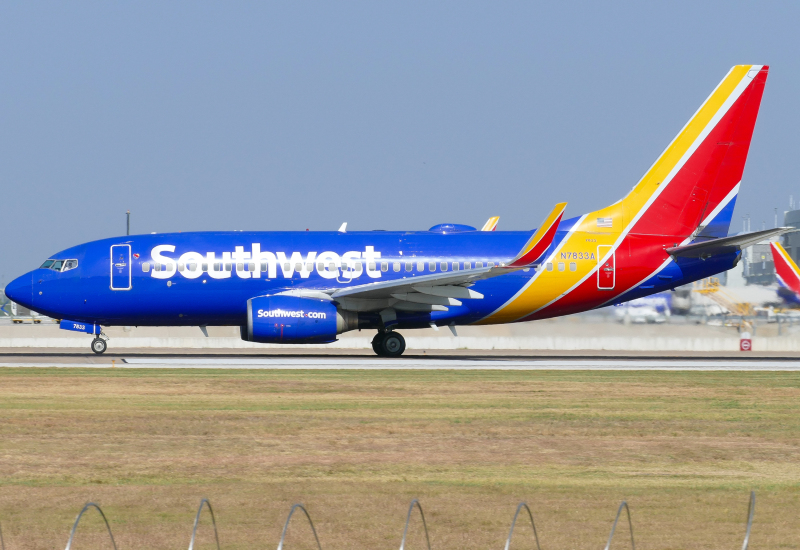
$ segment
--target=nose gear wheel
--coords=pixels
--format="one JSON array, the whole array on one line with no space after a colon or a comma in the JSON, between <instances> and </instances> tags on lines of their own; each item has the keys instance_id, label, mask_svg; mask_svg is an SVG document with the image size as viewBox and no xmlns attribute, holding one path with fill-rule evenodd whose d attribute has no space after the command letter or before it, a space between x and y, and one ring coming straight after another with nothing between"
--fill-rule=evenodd
<instances>
[{"instance_id":1,"label":"nose gear wheel","mask_svg":"<svg viewBox=\"0 0 800 550\"><path fill-rule=\"evenodd\" d=\"M92 340L91 347L92 351L98 355L103 353L106 351L107 347L106 341L103 339L98 337Z\"/></svg>"}]
</instances>

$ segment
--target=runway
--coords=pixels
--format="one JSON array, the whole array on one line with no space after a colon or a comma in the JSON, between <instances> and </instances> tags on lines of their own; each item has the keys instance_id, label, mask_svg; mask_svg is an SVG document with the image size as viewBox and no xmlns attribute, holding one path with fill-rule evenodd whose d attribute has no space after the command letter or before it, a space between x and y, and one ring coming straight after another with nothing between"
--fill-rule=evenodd
<instances>
[{"instance_id":1,"label":"runway","mask_svg":"<svg viewBox=\"0 0 800 550\"><path fill-rule=\"evenodd\" d=\"M531 357L509 356L485 354L479 357L414 355L396 359L390 359L361 355L290 355L259 357L248 356L138 355L98 357L54 354L49 356L24 356L18 357L0 356L0 367L24 367L170 369L253 369L276 370L451 370L468 371L477 370L500 371L579 370L664 371L800 371L800 359L790 358L688 357L610 357L606 356L556 357L535 356Z\"/></svg>"}]
</instances>

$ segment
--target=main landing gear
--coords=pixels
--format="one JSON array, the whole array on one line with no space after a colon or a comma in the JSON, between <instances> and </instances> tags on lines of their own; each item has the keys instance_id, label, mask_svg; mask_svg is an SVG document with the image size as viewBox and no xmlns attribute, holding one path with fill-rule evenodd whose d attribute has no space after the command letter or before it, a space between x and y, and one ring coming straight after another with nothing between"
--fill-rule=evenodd
<instances>
[{"instance_id":1,"label":"main landing gear","mask_svg":"<svg viewBox=\"0 0 800 550\"><path fill-rule=\"evenodd\" d=\"M393 331L381 331L376 334L372 341L372 348L377 355L383 357L398 357L402 355L405 350L406 344L402 335Z\"/></svg>"},{"instance_id":2,"label":"main landing gear","mask_svg":"<svg viewBox=\"0 0 800 550\"><path fill-rule=\"evenodd\" d=\"M93 352L97 354L101 354L105 352L107 348L106 340L102 339L99 335L93 339L91 344L91 348Z\"/></svg>"}]
</instances>

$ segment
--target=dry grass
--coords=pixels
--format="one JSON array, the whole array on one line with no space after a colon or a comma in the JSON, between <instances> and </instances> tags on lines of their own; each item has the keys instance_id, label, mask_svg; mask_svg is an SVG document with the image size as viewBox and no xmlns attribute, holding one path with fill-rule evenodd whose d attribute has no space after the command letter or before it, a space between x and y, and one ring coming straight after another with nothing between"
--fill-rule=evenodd
<instances>
[{"instance_id":1,"label":"dry grass","mask_svg":"<svg viewBox=\"0 0 800 550\"><path fill-rule=\"evenodd\" d=\"M517 501L526 500L533 508L543 548L588 548L603 545L620 499L630 500L639 548L734 548L741 544L749 488L759 493L753 547L799 547L800 479L800 373L771 373L272 371L203 371L0 369L0 519L8 550L56 548L64 545L74 516L86 500L97 500L107 513L121 548L180 548L188 542L196 505L207 495L216 509L224 549L275 547L291 503L301 501L308 505L325 548L389 548L398 546L409 500L418 496L425 507L434 548L501 548ZM76 548L104 547L98 519L91 514L79 533ZM290 531L288 548L311 548L310 530L299 520ZM529 527L521 526L515 548L531 548ZM407 548L422 548L420 532L416 528ZM211 534L204 525L202 548L210 548Z\"/></svg>"}]
</instances>

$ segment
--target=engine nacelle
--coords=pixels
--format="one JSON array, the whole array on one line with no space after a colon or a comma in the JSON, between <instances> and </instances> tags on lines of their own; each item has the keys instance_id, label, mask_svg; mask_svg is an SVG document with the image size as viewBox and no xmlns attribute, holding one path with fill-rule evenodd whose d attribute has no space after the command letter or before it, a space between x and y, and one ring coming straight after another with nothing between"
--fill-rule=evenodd
<instances>
[{"instance_id":1,"label":"engine nacelle","mask_svg":"<svg viewBox=\"0 0 800 550\"><path fill-rule=\"evenodd\" d=\"M314 298L283 295L254 297L248 301L247 312L248 316L247 325L241 327L241 335L243 340L262 343L326 343L335 341L337 334L357 328L358 322L357 314L343 311L337 311L335 304L327 300Z\"/></svg>"}]
</instances>

